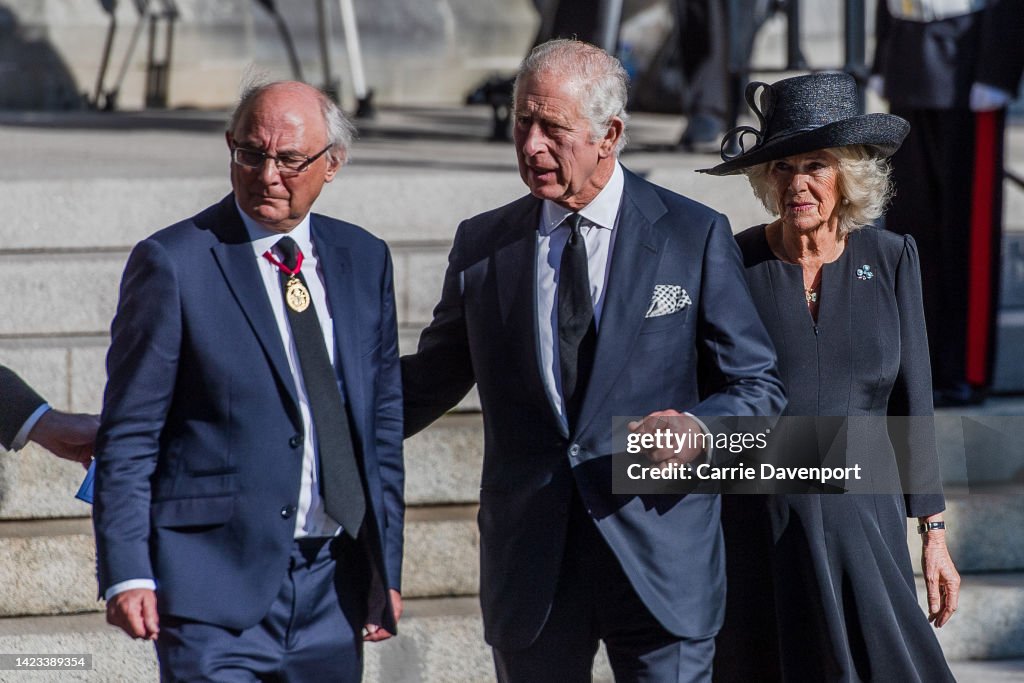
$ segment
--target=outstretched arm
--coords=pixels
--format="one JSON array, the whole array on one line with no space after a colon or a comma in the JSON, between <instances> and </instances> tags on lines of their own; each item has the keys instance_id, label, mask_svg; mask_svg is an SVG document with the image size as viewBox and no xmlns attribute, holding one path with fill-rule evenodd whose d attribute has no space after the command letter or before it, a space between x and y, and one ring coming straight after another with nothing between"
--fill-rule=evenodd
<instances>
[{"instance_id":1,"label":"outstretched arm","mask_svg":"<svg viewBox=\"0 0 1024 683\"><path fill-rule=\"evenodd\" d=\"M95 439L99 424L99 416L79 413L67 413L49 408L38 420L28 435L29 440L34 441L59 457L79 463L88 468L93 456Z\"/></svg>"},{"instance_id":2,"label":"outstretched arm","mask_svg":"<svg viewBox=\"0 0 1024 683\"><path fill-rule=\"evenodd\" d=\"M92 458L94 441L99 422L98 416L78 413L67 413L50 408L44 399L13 371L0 365L0 405L4 406L0 412L0 442L7 449L18 450L28 441L34 441L59 457L80 463L87 468Z\"/></svg>"}]
</instances>

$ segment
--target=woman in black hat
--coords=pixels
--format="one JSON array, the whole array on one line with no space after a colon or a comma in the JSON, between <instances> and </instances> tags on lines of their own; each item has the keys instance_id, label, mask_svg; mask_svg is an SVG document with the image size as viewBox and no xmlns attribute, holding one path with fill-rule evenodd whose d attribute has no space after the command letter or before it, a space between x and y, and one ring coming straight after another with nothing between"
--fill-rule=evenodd
<instances>
[{"instance_id":1,"label":"woman in black hat","mask_svg":"<svg viewBox=\"0 0 1024 683\"><path fill-rule=\"evenodd\" d=\"M706 172L717 175L744 173L767 210L779 218L737 234L752 295L775 345L789 401L785 416L815 416L814 424L784 417L775 433L776 455L788 464L863 463L866 470L834 485L811 484L770 495L725 495L722 516L728 560L728 598L725 623L717 642L714 678L719 681L953 681L929 621L941 628L957 609L959 578L946 548L941 512L944 508L931 416L932 394L917 249L913 239L868 226L881 215L892 192L887 158L898 148L909 128L905 120L886 114L857 115L855 81L844 73L822 73L747 86L747 101L759 121L759 128L740 127L726 134L723 151L735 144L742 150ZM923 528L923 565L929 604L927 619L918 604L907 540L906 517L917 517ZM924 416L887 426L886 416Z\"/></svg>"}]
</instances>

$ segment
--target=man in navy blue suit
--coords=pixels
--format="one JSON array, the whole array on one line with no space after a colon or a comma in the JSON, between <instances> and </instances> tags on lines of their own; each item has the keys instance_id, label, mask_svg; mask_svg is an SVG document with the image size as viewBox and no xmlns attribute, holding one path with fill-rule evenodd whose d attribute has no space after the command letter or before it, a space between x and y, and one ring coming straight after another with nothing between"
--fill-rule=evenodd
<instances>
[{"instance_id":1,"label":"man in navy blue suit","mask_svg":"<svg viewBox=\"0 0 1024 683\"><path fill-rule=\"evenodd\" d=\"M776 415L785 404L771 345L743 279L741 258L725 216L624 170L616 158L625 141L627 77L619 62L596 47L578 41L558 40L539 45L524 62L516 79L514 137L520 173L531 195L465 221L457 230L440 299L415 355L402 358L406 432L414 434L455 404L476 384L484 415L485 449L480 498L481 598L486 640L492 645L499 680L529 683L588 681L598 643L603 639L618 681L709 681L715 634L723 621L724 561L717 495L635 496L612 494L612 417L658 415L681 423L680 410L707 424L711 416ZM686 451L679 460L708 456Z\"/></svg>"},{"instance_id":2,"label":"man in navy blue suit","mask_svg":"<svg viewBox=\"0 0 1024 683\"><path fill-rule=\"evenodd\" d=\"M108 358L108 379L97 446L95 521L100 591L107 600L107 620L134 637L154 639L164 680L360 680L363 640L382 640L392 634L401 611L400 585L403 519L402 411L391 259L385 243L353 225L310 212L313 202L345 161L353 130L335 104L305 83L281 82L247 89L227 129L233 192L217 204L138 243L124 272Z\"/></svg>"}]
</instances>

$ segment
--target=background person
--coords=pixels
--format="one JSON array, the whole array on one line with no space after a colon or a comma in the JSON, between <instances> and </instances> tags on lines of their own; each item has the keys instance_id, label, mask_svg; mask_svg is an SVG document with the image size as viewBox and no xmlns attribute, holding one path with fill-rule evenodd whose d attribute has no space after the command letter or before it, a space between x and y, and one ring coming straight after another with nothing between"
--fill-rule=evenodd
<instances>
[{"instance_id":1,"label":"background person","mask_svg":"<svg viewBox=\"0 0 1024 683\"><path fill-rule=\"evenodd\" d=\"M678 144L686 151L718 152L721 138L732 115L731 95L734 87L730 67L740 69L744 77L757 32L769 12L766 0L744 0L740 3L723 0L671 0L675 18L679 70L682 78L681 103L687 122ZM729 65L733 55L744 55L735 65ZM730 26L736 27L736 35L730 34ZM731 7L737 16L731 16Z\"/></svg>"},{"instance_id":2,"label":"background person","mask_svg":"<svg viewBox=\"0 0 1024 683\"><path fill-rule=\"evenodd\" d=\"M164 680L361 680L363 641L389 638L399 617L403 518L402 413L391 259L386 244L356 226L309 212L325 184L332 181L346 159L353 129L335 104L322 93L300 82L280 82L246 89L226 132L233 192L217 204L138 243L125 269L108 358L108 381L98 442L94 516L100 591L107 599L107 620L133 637L154 639Z\"/></svg>"},{"instance_id":3,"label":"background person","mask_svg":"<svg viewBox=\"0 0 1024 683\"><path fill-rule=\"evenodd\" d=\"M538 46L523 62L516 81L514 138L520 173L531 194L461 223L456 234L439 303L414 355L402 358L407 434L415 433L450 409L476 384L482 405L485 439L479 521L481 536L481 598L486 641L493 646L498 680L535 683L589 680L598 642L604 640L617 681L707 681L725 598L718 496L614 496L611 490L612 416L692 413L697 416L778 414L784 400L774 368L774 354L744 284L738 252L726 217L624 170L617 157L625 141L627 75L619 62L598 48L580 41L556 40Z\"/></svg>"},{"instance_id":4,"label":"background person","mask_svg":"<svg viewBox=\"0 0 1024 683\"><path fill-rule=\"evenodd\" d=\"M865 227L880 216L892 191L886 159L907 135L907 122L888 114L856 115L856 82L846 73L822 73L747 86L747 101L762 124L753 147L706 172L718 175L746 173L756 196L777 219L737 234L753 299L779 354L779 369L790 401L779 426L790 416L874 416L876 420L850 419L846 429L828 435L840 439L848 464L868 457L872 490L885 489L889 479L900 481L906 494L794 494L725 496L722 517L727 546L728 600L726 623L719 635L716 680L953 681L929 621L941 628L957 609L959 578L946 548L943 528L925 531L922 562L930 606L927 620L919 608L906 538L906 516L917 517L922 524L941 523L944 506L932 423L913 421L890 444L886 416L932 416L932 397L917 251L913 238ZM749 134L752 129L741 126L726 135Z\"/></svg>"},{"instance_id":5,"label":"background person","mask_svg":"<svg viewBox=\"0 0 1024 683\"><path fill-rule=\"evenodd\" d=\"M1016 93L1024 64L1024 0L996 0L951 2L878 0L877 9L877 47L873 72L883 80L880 89L893 112L911 123L910 135L891 161L896 192L887 218L891 230L914 236L920 250L936 405L966 405L982 402L992 382L1001 264L1004 144L1006 108Z\"/></svg>"}]
</instances>

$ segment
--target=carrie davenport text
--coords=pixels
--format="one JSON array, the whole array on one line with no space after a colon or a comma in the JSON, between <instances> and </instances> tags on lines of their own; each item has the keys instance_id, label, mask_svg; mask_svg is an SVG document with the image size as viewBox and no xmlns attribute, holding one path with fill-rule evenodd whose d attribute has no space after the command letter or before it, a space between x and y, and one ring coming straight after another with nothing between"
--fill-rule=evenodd
<instances>
[{"instance_id":1,"label":"carrie davenport text","mask_svg":"<svg viewBox=\"0 0 1024 683\"><path fill-rule=\"evenodd\" d=\"M634 463L627 467L627 476L633 480L703 480L714 481L737 480L775 480L812 481L821 483L861 479L861 465L831 468L827 467L785 467L762 463L759 467L747 466L740 463L734 466L717 467L705 462L695 466L691 463L665 463L659 466Z\"/></svg>"}]
</instances>

